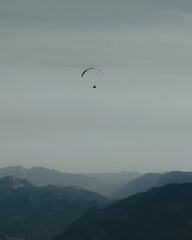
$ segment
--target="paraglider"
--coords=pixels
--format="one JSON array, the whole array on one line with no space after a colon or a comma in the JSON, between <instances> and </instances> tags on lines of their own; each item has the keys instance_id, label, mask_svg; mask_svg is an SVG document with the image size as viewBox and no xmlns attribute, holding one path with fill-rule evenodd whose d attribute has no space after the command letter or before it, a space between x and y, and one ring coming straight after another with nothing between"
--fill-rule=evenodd
<instances>
[{"instance_id":1,"label":"paraglider","mask_svg":"<svg viewBox=\"0 0 192 240\"><path fill-rule=\"evenodd\" d=\"M83 77L86 72L90 70L96 70L103 74L105 73L101 70L101 69L93 67L89 68L85 70L82 72L81 77ZM93 87L94 88L96 88L95 84Z\"/></svg>"},{"instance_id":2,"label":"paraglider","mask_svg":"<svg viewBox=\"0 0 192 240\"><path fill-rule=\"evenodd\" d=\"M101 69L92 67L90 68L89 68L83 71L83 74L82 72L81 77L83 77L86 72L93 69L100 71L102 74L104 73Z\"/></svg>"}]
</instances>

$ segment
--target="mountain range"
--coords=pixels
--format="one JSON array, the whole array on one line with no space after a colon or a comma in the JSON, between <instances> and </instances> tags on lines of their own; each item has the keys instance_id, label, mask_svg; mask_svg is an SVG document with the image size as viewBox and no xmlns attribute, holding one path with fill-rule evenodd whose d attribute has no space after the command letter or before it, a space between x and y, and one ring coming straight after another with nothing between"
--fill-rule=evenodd
<instances>
[{"instance_id":1,"label":"mountain range","mask_svg":"<svg viewBox=\"0 0 192 240\"><path fill-rule=\"evenodd\" d=\"M62 172L52 169L52 170L42 167L35 167L28 169L26 169L21 166L14 166L10 167L0 168L0 178L8 176L14 176L18 178L23 178L29 181L33 184L39 186L45 186L50 184L54 185L73 186L77 186L92 191L97 192L103 195L109 195L117 189L126 183L142 175L141 173L135 172L126 172L114 173L92 174L74 174L70 173Z\"/></svg>"},{"instance_id":2,"label":"mountain range","mask_svg":"<svg viewBox=\"0 0 192 240\"><path fill-rule=\"evenodd\" d=\"M109 200L105 197L97 193L92 192L75 187L66 187L50 185L49 186L39 187L33 185L26 180L16 178L12 176L8 176L0 180L0 235L5 236L21 238L28 240L49 240L60 233L75 220L82 216L85 212L91 208L102 207L109 203Z\"/></svg>"},{"instance_id":3,"label":"mountain range","mask_svg":"<svg viewBox=\"0 0 192 240\"><path fill-rule=\"evenodd\" d=\"M162 187L152 188L145 192L139 193L119 201L112 203L102 210L93 210L89 211L82 217L75 222L66 230L54 240L123 240L127 239L134 240L192 240L192 183L185 183L183 184L169 184Z\"/></svg>"},{"instance_id":4,"label":"mountain range","mask_svg":"<svg viewBox=\"0 0 192 240\"><path fill-rule=\"evenodd\" d=\"M171 214L176 218L184 216L184 222L190 219L186 220L185 214L190 212L191 205L185 205L191 203L192 172L182 172L178 171L163 173L148 173L138 177L130 182L130 178L126 180L130 173L106 174L91 174L85 178L83 173L83 179L88 181L90 178L99 182L99 177L101 177L100 183L108 182L106 186L114 180L114 176L117 176L116 184L125 185L110 195L114 199L118 200L111 200L97 193L85 190L81 187L77 187L77 180L72 176L76 174L67 175L55 170L36 167L27 170L21 167L10 167L8 168L0 169L0 203L0 240L4 239L10 240L10 237L25 240L49 240L58 235L56 239L77 240L106 240L127 239L130 235L132 240L146 239L163 240L189 240L191 236L190 230L186 236L179 238L179 234L176 230L176 224L180 228L177 222L169 227L174 231L170 232L161 225L164 222L168 224L166 219L170 217L170 221L174 220ZM35 186L34 182L40 180L41 184L48 182L56 181L58 176L62 176L58 185ZM72 177L73 181L67 182L69 186L65 186L61 183L66 176ZM31 183L27 180L15 176L21 175L35 180ZM138 235L136 230L137 226L142 235ZM7 176L8 173L13 173L14 176ZM126 226L130 227L126 233ZM164 216L160 215L164 210ZM180 231L184 231L183 225ZM179 202L182 198L184 202ZM190 222L186 222L187 227ZM169 237L164 239L164 235ZM190 203L187 202L187 196ZM155 226L152 224L156 221ZM188 232L188 228L184 230ZM81 173L80 175L79 182L81 178ZM63 234L60 233L64 230Z\"/></svg>"},{"instance_id":5,"label":"mountain range","mask_svg":"<svg viewBox=\"0 0 192 240\"><path fill-rule=\"evenodd\" d=\"M121 187L109 195L109 197L117 199L119 199L127 197L139 192L143 192L148 190L149 188L154 187L158 187L171 183L181 183L192 182L192 172L191 172L171 171L173 172L161 173L147 173L125 184Z\"/></svg>"}]
</instances>

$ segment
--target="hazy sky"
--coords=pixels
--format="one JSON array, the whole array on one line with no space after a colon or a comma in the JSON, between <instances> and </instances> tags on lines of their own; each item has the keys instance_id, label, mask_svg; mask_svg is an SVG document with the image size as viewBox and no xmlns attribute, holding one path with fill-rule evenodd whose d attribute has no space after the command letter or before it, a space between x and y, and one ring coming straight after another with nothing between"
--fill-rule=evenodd
<instances>
[{"instance_id":1,"label":"hazy sky","mask_svg":"<svg viewBox=\"0 0 192 240\"><path fill-rule=\"evenodd\" d=\"M53 0L0 0L0 158L0 167L19 165L29 168L35 166L42 166L68 172L113 172L125 170L150 172L151 171L192 170L192 0L186 0ZM89 71L82 80L81 74L84 69L92 66L101 68L105 73L103 75L96 71ZM97 85L96 90L91 87Z\"/></svg>"}]
</instances>

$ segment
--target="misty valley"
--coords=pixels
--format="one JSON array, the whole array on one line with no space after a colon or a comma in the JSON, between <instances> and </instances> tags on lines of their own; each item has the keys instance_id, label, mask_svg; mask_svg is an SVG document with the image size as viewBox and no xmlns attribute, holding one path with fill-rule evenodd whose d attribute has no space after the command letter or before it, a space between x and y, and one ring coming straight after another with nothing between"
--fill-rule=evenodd
<instances>
[{"instance_id":1,"label":"misty valley","mask_svg":"<svg viewBox=\"0 0 192 240\"><path fill-rule=\"evenodd\" d=\"M0 240L7 240L105 240L123 240L125 239L136 240L146 239L151 240L166 240L170 239L175 240L192 240L192 172L183 172L179 171L160 173L145 173L133 172L74 174L57 171L39 167L34 167L30 169L26 169L20 166L1 168L0 171Z\"/></svg>"}]
</instances>

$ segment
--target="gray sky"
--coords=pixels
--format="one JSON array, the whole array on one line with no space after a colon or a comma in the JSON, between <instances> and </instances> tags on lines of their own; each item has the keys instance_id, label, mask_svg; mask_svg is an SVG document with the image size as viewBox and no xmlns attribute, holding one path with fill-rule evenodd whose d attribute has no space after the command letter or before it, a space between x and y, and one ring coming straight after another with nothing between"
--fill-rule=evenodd
<instances>
[{"instance_id":1,"label":"gray sky","mask_svg":"<svg viewBox=\"0 0 192 240\"><path fill-rule=\"evenodd\" d=\"M43 166L69 172L113 172L125 170L150 171L192 170L192 55L192 0L80 0L0 0L0 128L0 167L15 165L21 165L27 168L34 166ZM104 76L96 71L89 71L82 80L81 74L84 69L91 66L103 68ZM91 87L97 85L96 90Z\"/></svg>"}]
</instances>

